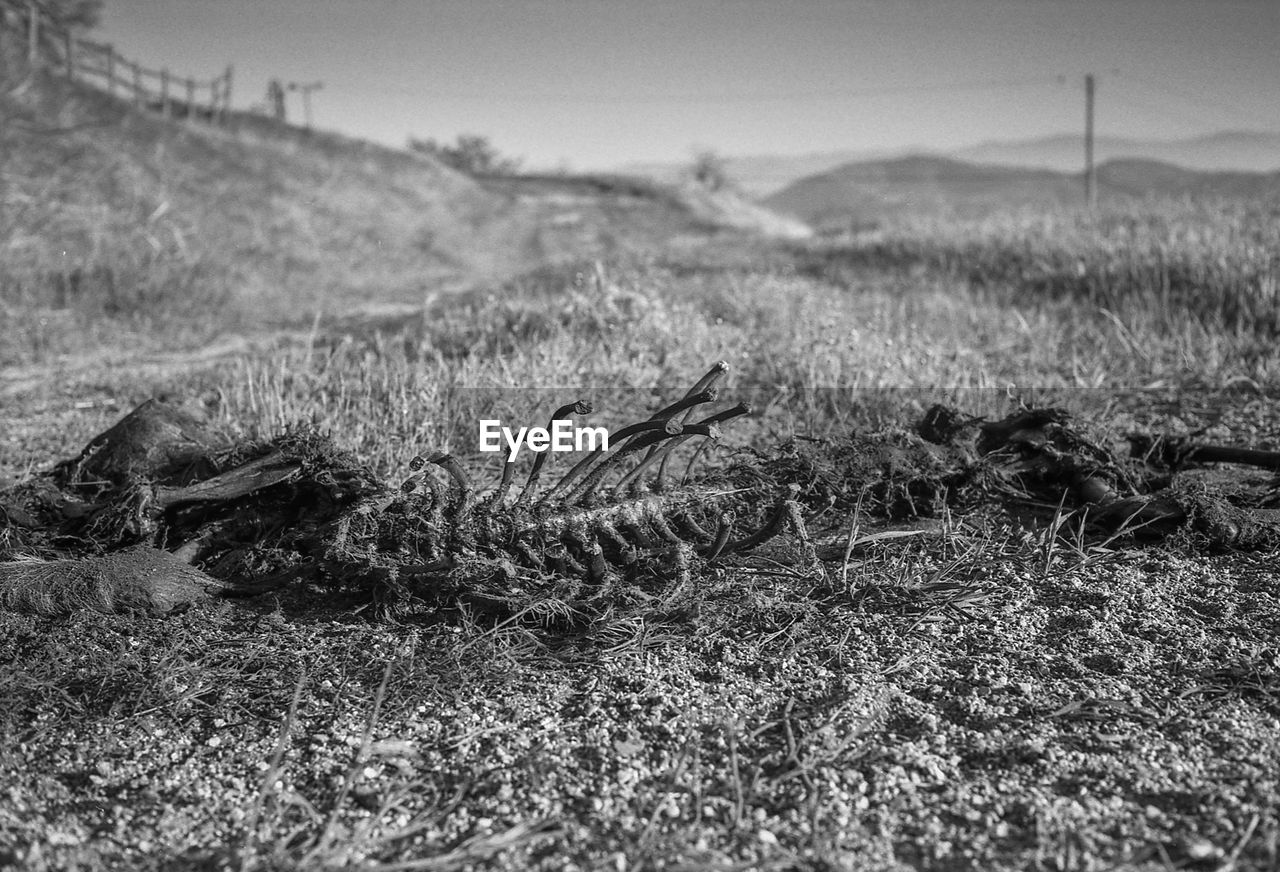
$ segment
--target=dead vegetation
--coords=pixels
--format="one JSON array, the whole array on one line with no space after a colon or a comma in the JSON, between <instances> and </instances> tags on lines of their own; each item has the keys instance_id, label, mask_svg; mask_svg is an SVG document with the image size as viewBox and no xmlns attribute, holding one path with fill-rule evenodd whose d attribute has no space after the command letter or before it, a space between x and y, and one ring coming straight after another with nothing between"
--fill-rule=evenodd
<instances>
[{"instance_id":1,"label":"dead vegetation","mask_svg":"<svg viewBox=\"0 0 1280 872\"><path fill-rule=\"evenodd\" d=\"M825 579L807 528L827 516L893 522L998 509L1024 523L1046 523L1055 538L1073 515L1078 540L1136 538L1150 543L1177 533L1203 550L1270 550L1280 544L1280 512L1274 483L1214 482L1176 475L1197 459L1234 461L1272 469L1280 467L1280 452L1198 445L1141 434L1130 436L1134 457L1119 457L1072 426L1063 410L1027 408L991 422L937 404L913 427L786 445L777 453L759 452L699 481L690 475L704 444L684 464L683 477L667 471L675 449L692 439L716 440L722 424L751 412L743 403L687 424L696 407L716 402L714 384L729 368L720 361L678 400L613 434L614 444L588 453L552 484L538 490L549 454L538 454L523 487L515 490L515 454L509 456L496 489L482 495L456 458L443 451L413 458L398 489L381 484L369 469L312 430L293 431L264 444L229 444L191 413L150 399L44 476L0 493L0 605L37 614L63 614L85 606L107 612L144 608L164 612L218 589L248 595L292 584L371 596L386 615L402 615L410 602L473 610L569 630L619 611L658 614L687 607L695 557L712 566L788 532L803 556L792 571ZM578 400L554 411L548 424L593 410ZM432 467L448 476L444 485L431 476Z\"/></svg>"}]
</instances>

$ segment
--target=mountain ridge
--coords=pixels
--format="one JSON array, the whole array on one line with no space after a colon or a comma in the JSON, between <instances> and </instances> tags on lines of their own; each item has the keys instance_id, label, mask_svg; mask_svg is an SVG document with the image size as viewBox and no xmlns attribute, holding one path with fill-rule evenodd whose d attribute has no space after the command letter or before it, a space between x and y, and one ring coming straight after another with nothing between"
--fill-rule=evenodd
<instances>
[{"instance_id":1,"label":"mountain ridge","mask_svg":"<svg viewBox=\"0 0 1280 872\"><path fill-rule=\"evenodd\" d=\"M799 180L761 201L769 208L802 219L817 231L873 226L897 218L927 216L976 218L1011 209L1057 209L1079 205L1083 198L1081 173L963 161L934 155L920 154L878 161L855 161ZM1218 197L1242 200L1280 196L1280 171L1268 173L1230 172L1202 172L1151 159L1121 158L1103 162L1097 169L1098 196L1103 202L1152 198Z\"/></svg>"},{"instance_id":2,"label":"mountain ridge","mask_svg":"<svg viewBox=\"0 0 1280 872\"><path fill-rule=\"evenodd\" d=\"M797 180L852 162L863 162L926 154L980 163L994 163L1075 173L1083 169L1083 142L1080 134L1062 133L1022 140L989 140L956 149L935 149L920 145L897 149L850 149L787 155L751 155L722 157L728 174L746 194L765 199ZM1242 130L1228 130L1178 139L1147 139L1100 135L1095 140L1095 159L1100 162L1121 158L1145 158L1159 160L1195 170L1269 172L1280 170L1280 133ZM617 171L645 175L660 181L678 180L687 170L687 164L668 162L630 162Z\"/></svg>"}]
</instances>

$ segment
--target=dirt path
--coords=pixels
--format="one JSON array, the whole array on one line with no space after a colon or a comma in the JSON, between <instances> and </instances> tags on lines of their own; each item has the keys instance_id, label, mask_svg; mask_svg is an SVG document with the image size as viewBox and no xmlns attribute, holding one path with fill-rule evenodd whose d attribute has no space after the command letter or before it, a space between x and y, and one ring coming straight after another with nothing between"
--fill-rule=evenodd
<instances>
[{"instance_id":1,"label":"dirt path","mask_svg":"<svg viewBox=\"0 0 1280 872\"><path fill-rule=\"evenodd\" d=\"M127 349L100 350L64 356L54 362L11 368L0 374L0 401L6 404L25 399L36 391L47 392L52 386L73 384L93 376L100 376L107 371L143 377L183 371L249 353L257 346L246 336L237 335L222 338L206 346L181 351L140 353ZM38 411L42 405L55 401L50 397L42 401L31 398L35 404L22 403L27 411Z\"/></svg>"},{"instance_id":2,"label":"dirt path","mask_svg":"<svg viewBox=\"0 0 1280 872\"><path fill-rule=\"evenodd\" d=\"M166 351L123 347L87 351L39 364L0 369L0 487L27 476L47 464L77 452L88 437L107 428L135 403L177 377L190 376L239 360L251 359L288 347L326 341L336 336L394 330L422 314L422 305L384 303L368 305L329 318L309 329L279 330L252 335L226 335L204 346Z\"/></svg>"},{"instance_id":3,"label":"dirt path","mask_svg":"<svg viewBox=\"0 0 1280 872\"><path fill-rule=\"evenodd\" d=\"M264 351L269 348L314 341L323 335L391 329L421 314L422 305L379 302L335 316L308 330L280 330L254 335L226 335L209 344L193 348L169 351L142 350L125 348L97 349L72 355L64 355L53 361L37 364L7 368L0 373L0 408L9 413L9 405L20 405L28 411L39 411L43 403L54 402L50 397L42 400L30 395L99 378L106 372L137 378L165 376L201 368L223 361ZM55 401L60 405L65 404L65 397Z\"/></svg>"}]
</instances>

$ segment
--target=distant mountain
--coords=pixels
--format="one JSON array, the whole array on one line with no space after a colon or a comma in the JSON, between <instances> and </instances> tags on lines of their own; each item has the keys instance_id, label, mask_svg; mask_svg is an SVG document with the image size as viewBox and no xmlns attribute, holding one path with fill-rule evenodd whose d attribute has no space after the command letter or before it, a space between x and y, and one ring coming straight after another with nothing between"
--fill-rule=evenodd
<instances>
[{"instance_id":1,"label":"distant mountain","mask_svg":"<svg viewBox=\"0 0 1280 872\"><path fill-rule=\"evenodd\" d=\"M917 155L888 160L850 163L797 181L763 201L771 209L800 218L816 228L854 223L875 223L905 214L937 214L955 211L958 206L976 211L1011 206L1065 204L1078 195L1078 186L1063 175L1045 170L982 166L935 156Z\"/></svg>"},{"instance_id":2,"label":"distant mountain","mask_svg":"<svg viewBox=\"0 0 1280 872\"><path fill-rule=\"evenodd\" d=\"M929 154L973 163L1053 170L1070 174L1083 170L1083 143L1080 134L1061 134L1030 140L1014 142L989 142L951 151L916 148L892 151L846 150L798 155L761 155L723 158L729 175L746 195L763 198L775 193L795 181L847 164ZM1161 161L1194 170L1213 171L1273 172L1280 169L1280 133L1229 131L1179 140L1148 140L1103 136L1095 139L1095 161L1102 162L1125 157ZM645 175L663 182L674 182L687 172L688 164L670 163L633 163L621 169L630 174Z\"/></svg>"},{"instance_id":3,"label":"distant mountain","mask_svg":"<svg viewBox=\"0 0 1280 872\"><path fill-rule=\"evenodd\" d=\"M1195 170L1210 171L1236 171L1264 173L1280 170L1280 134L1239 131L1228 131L1176 141L1138 140L1104 136L1095 138L1095 160L1099 163L1116 159L1131 158L1159 161ZM1053 136L1016 143L989 142L950 152L948 156L969 162L1021 166L1032 166L1064 172L1079 172L1083 169L1084 155L1082 136L1061 134Z\"/></svg>"},{"instance_id":4,"label":"distant mountain","mask_svg":"<svg viewBox=\"0 0 1280 872\"><path fill-rule=\"evenodd\" d=\"M1098 168L1099 191L1101 195L1125 195L1138 197L1161 196L1216 196L1242 200L1280 196L1280 170L1269 172L1203 172L1155 160L1121 159L1106 162Z\"/></svg>"},{"instance_id":5,"label":"distant mountain","mask_svg":"<svg viewBox=\"0 0 1280 872\"><path fill-rule=\"evenodd\" d=\"M1054 208L1080 203L1082 196L1080 174L1012 166L973 163L929 155L916 155L889 160L854 162L799 180L765 199L763 204L779 212L799 218L816 229L873 226L891 218L911 215L978 217L997 211L1022 208ZM1097 169L1100 199L1220 195L1235 198L1280 196L1280 173L1201 172L1154 160L1126 159L1107 161Z\"/></svg>"},{"instance_id":6,"label":"distant mountain","mask_svg":"<svg viewBox=\"0 0 1280 872\"><path fill-rule=\"evenodd\" d=\"M762 198L781 189L797 179L822 172L845 163L874 160L898 156L899 152L849 150L845 151L791 155L761 155L723 158L728 176L743 193L749 196ZM618 172L649 177L661 183L676 184L687 179L692 159L686 163L639 162L627 164L618 168Z\"/></svg>"}]
</instances>

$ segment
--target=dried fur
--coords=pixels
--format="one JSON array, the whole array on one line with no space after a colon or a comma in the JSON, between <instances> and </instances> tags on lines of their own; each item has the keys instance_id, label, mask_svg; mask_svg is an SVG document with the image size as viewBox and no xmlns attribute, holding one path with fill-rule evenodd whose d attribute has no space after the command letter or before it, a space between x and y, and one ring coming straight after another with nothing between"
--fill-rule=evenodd
<instances>
[{"instance_id":1,"label":"dried fur","mask_svg":"<svg viewBox=\"0 0 1280 872\"><path fill-rule=\"evenodd\" d=\"M140 612L162 614L195 602L223 589L225 585L166 551L149 547L139 547L105 555L48 561L29 559L0 563L0 609L48 616L65 615L84 608L106 613Z\"/></svg>"}]
</instances>

